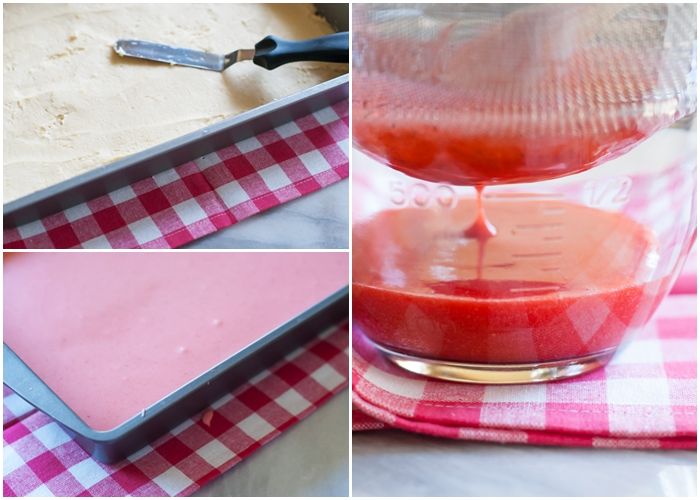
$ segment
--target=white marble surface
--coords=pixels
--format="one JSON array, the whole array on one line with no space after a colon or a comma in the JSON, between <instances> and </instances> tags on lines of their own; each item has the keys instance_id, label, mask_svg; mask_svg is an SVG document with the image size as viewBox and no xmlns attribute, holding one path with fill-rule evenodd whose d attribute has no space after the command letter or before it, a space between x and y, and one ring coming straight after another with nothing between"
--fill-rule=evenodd
<instances>
[{"instance_id":1,"label":"white marble surface","mask_svg":"<svg viewBox=\"0 0 700 500\"><path fill-rule=\"evenodd\" d=\"M617 450L504 445L448 440L397 431L378 431L353 434L353 496L623 496L695 496L697 492L696 451L663 451Z\"/></svg>"},{"instance_id":2,"label":"white marble surface","mask_svg":"<svg viewBox=\"0 0 700 500\"><path fill-rule=\"evenodd\" d=\"M310 248L333 249L348 249L349 233L349 203L348 188L350 182L346 179L339 182L251 217L186 245L185 248L204 248L215 249L236 248L245 249L258 248L265 249L288 248L301 249Z\"/></svg>"},{"instance_id":3,"label":"white marble surface","mask_svg":"<svg viewBox=\"0 0 700 500\"><path fill-rule=\"evenodd\" d=\"M349 492L349 393L347 389L334 397L312 414L257 451L223 475L200 489L194 496L347 496Z\"/></svg>"}]
</instances>

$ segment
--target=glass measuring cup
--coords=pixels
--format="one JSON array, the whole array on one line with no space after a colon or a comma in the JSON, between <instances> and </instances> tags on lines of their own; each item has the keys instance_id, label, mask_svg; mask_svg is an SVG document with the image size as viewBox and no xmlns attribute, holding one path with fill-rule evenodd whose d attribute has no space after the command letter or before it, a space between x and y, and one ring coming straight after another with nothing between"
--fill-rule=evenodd
<instances>
[{"instance_id":1,"label":"glass measuring cup","mask_svg":"<svg viewBox=\"0 0 700 500\"><path fill-rule=\"evenodd\" d=\"M405 177L355 152L353 207L353 315L357 327L393 361L411 371L445 379L494 383L515 383L548 380L580 374L604 364L629 334L643 327L673 282L695 236L695 120L677 121L695 110L693 38L689 40L676 11L623 7L601 12L594 8L574 18L551 9L563 6L539 6L524 12L517 6L413 6L401 7L355 6L353 101L355 146L364 153L413 177ZM632 61L611 77L604 71L624 53L638 55L644 46L644 64L654 63L653 76L643 75ZM525 48L510 59L500 37L523 33L527 27L535 30ZM473 77L454 57L472 48L468 66L485 70ZM549 37L546 31L563 22L566 28ZM485 189L482 200L465 184ZM400 46L408 56L390 57ZM631 148L650 136L637 150Z\"/></svg>"}]
</instances>

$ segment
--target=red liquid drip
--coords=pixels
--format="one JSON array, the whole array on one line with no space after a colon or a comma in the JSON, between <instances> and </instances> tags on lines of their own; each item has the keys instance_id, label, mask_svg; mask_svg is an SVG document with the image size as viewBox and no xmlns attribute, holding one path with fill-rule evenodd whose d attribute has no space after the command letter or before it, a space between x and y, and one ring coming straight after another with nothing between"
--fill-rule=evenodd
<instances>
[{"instance_id":1,"label":"red liquid drip","mask_svg":"<svg viewBox=\"0 0 700 500\"><path fill-rule=\"evenodd\" d=\"M470 227L466 229L463 233L465 237L476 239L480 241L484 241L491 237L495 236L497 233L496 227L488 220L484 207L483 198L484 185L480 185L475 187L477 195L476 198L477 208L476 212L477 214L476 218Z\"/></svg>"},{"instance_id":2,"label":"red liquid drip","mask_svg":"<svg viewBox=\"0 0 700 500\"><path fill-rule=\"evenodd\" d=\"M488 239L496 235L496 229L486 217L483 200L483 192L484 186L480 185L476 187L476 218L470 227L466 229L463 233L466 238L477 240L478 247L477 278L481 280L483 266L484 252L485 246Z\"/></svg>"}]
</instances>

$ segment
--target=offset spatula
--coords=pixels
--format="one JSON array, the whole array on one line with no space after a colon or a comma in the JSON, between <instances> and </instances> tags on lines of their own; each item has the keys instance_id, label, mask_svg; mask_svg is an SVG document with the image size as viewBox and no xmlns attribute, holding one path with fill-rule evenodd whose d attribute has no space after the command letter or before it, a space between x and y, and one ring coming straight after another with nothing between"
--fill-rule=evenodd
<instances>
[{"instance_id":1,"label":"offset spatula","mask_svg":"<svg viewBox=\"0 0 700 500\"><path fill-rule=\"evenodd\" d=\"M306 40L296 41L288 41L272 35L266 37L256 44L254 49L242 49L223 55L176 47L140 40L117 40L113 49L121 56L133 57L166 63L173 65L179 65L220 72L240 61L252 60L254 64L270 70L291 62L306 61L317 61L347 63L349 58L349 44L348 31Z\"/></svg>"}]
</instances>

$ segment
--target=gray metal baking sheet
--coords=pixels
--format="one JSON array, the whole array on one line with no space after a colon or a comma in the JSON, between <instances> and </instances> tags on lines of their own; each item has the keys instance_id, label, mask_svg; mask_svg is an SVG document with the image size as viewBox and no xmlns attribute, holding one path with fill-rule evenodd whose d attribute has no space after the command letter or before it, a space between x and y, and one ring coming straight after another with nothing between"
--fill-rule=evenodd
<instances>
[{"instance_id":1,"label":"gray metal baking sheet","mask_svg":"<svg viewBox=\"0 0 700 500\"><path fill-rule=\"evenodd\" d=\"M231 356L185 385L110 431L96 431L83 422L5 343L3 355L4 370L3 383L28 402L54 419L89 453L98 460L107 463L113 463L136 451L191 416L201 411L225 394L248 380L258 372L269 367L285 355L314 338L324 331L346 320L349 314L349 287L345 286L325 299Z\"/></svg>"}]
</instances>

